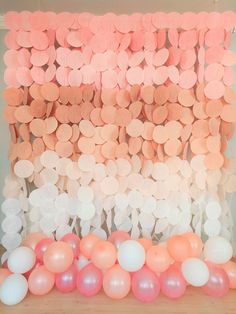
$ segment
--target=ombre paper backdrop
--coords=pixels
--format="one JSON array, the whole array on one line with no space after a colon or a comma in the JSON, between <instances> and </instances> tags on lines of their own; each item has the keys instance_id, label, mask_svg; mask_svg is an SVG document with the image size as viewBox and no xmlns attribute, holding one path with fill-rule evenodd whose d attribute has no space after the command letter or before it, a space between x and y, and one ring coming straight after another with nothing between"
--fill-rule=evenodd
<instances>
[{"instance_id":1,"label":"ombre paper backdrop","mask_svg":"<svg viewBox=\"0 0 236 314\"><path fill-rule=\"evenodd\" d=\"M205 174L199 173L198 165L206 167L206 175L211 175L211 182L219 176L219 171L225 163L219 143L226 148L232 135L232 126L235 121L235 109L231 104L235 96L229 96L233 82L231 66L235 63L235 54L230 50L231 32L235 24L234 13L199 15L187 13L182 16L176 14L152 14L115 17L110 13L104 18L83 14L78 15L34 13L34 15L10 13L5 16L5 23L12 31L4 39L9 50L3 55L7 66L4 77L9 88L4 94L5 101L10 105L3 111L10 126L12 138L19 132L18 142L23 140L23 144L13 145L10 151L13 172L22 178L19 183L24 185L24 179L29 182L25 188L28 192L34 190L33 183L39 187L48 182L58 185L60 195L65 189L71 199L77 197L80 185L90 186L78 195L79 201L68 213L66 207L60 206L61 215L58 214L58 207L54 207L58 191L52 202L53 209L49 218L37 202L40 197L33 197L29 206L22 192L20 198L24 213L19 214L23 224L23 232L42 230L47 233L58 231L58 237L68 230L68 223L83 235L92 230L106 237L101 226L105 218L105 229L122 228L136 237L140 234L166 239L172 234L188 230L191 222L197 233L209 236L221 234L231 239L232 228L229 207L224 205L224 192L233 192L235 184L231 173L221 182L220 191L216 192L217 184L202 198L202 192L205 188ZM181 176L173 176L175 166L181 162L184 174L187 166L175 156L186 159L190 162L194 157L194 184L183 183ZM186 184L185 197L194 199L196 208L191 211L189 221L183 229L179 215L186 221L185 210L177 208L182 191L174 192ZM137 153L144 164L141 171L142 180L148 177L148 188L125 187L126 176L138 171ZM90 169L85 169L95 162L105 165L108 179L103 181L88 178ZM3 243L9 251L20 239L2 223L6 233ZM170 169L164 174L165 184L153 173L153 164L157 168L160 162L166 168L166 161ZM62 166L54 167L57 161L61 158L69 158L67 170L58 170ZM17 198L19 194L11 190L13 180L5 188L5 196ZM82 154L95 156L95 160L76 165ZM215 119L224 125L223 136L208 139L218 134ZM168 116L173 103L178 104L171 114L183 110L173 122ZM79 139L75 137L71 145L71 136L74 129L81 131ZM11 223L21 231L19 220L11 217ZM191 144L187 134L192 123L194 128ZM173 84L181 89L171 98ZM167 207L162 198L170 202L167 216L163 214ZM169 189L170 183L175 185L170 188L171 193L163 193L163 186ZM148 136L142 129L149 119ZM102 130L102 137L95 137L96 129ZM209 119L215 131L208 131ZM87 87L81 91L84 84L92 84L94 88ZM56 153L42 153L46 150L54 150L54 144ZM46 120L50 130L45 136ZM5 202L5 214L11 206ZM122 158L119 163L108 160ZM28 129L33 135L29 141ZM118 166L119 180L115 178ZM105 217L99 221L104 210ZM70 172L69 181L64 182ZM208 57L204 58L205 47ZM122 207L124 218L119 212ZM18 131L19 123L24 125ZM139 198L141 206L135 203ZM185 199L183 207L188 207ZM71 89L65 87L77 85ZM128 166L130 158L133 164ZM208 215L204 210L208 206ZM190 94L197 89L197 94ZM137 110L141 103L142 110ZM214 214L221 207L219 214ZM44 226L49 221L49 228ZM177 31L181 25L184 29ZM136 85L141 85L140 91ZM217 198L220 194L219 204Z\"/></svg>"}]
</instances>

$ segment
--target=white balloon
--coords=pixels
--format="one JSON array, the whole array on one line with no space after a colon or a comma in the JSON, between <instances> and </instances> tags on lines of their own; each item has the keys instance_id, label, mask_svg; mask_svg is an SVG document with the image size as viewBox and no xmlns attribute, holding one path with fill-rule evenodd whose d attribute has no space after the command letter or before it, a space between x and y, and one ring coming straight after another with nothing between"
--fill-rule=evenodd
<instances>
[{"instance_id":1,"label":"white balloon","mask_svg":"<svg viewBox=\"0 0 236 314\"><path fill-rule=\"evenodd\" d=\"M132 240L127 240L122 243L119 248L118 253L118 261L121 267L125 270L130 272L134 272L139 270L140 269L141 269L145 262L145 251L143 247L139 242Z\"/></svg>"},{"instance_id":2,"label":"white balloon","mask_svg":"<svg viewBox=\"0 0 236 314\"><path fill-rule=\"evenodd\" d=\"M78 271L79 271L91 262L85 257L86 256L80 255L78 259L75 261L75 265L76 265Z\"/></svg>"},{"instance_id":3,"label":"white balloon","mask_svg":"<svg viewBox=\"0 0 236 314\"><path fill-rule=\"evenodd\" d=\"M229 241L224 238L219 236L214 236L216 237L212 237L207 240L204 246L204 254L205 258L209 261L217 264L221 264L225 263L231 259L233 255L233 250L232 246Z\"/></svg>"},{"instance_id":4,"label":"white balloon","mask_svg":"<svg viewBox=\"0 0 236 314\"><path fill-rule=\"evenodd\" d=\"M28 284L26 279L23 275L19 274L10 274L4 281L0 287L0 301L6 305L15 305L19 303L24 299L27 294L28 290Z\"/></svg>"},{"instance_id":5,"label":"white balloon","mask_svg":"<svg viewBox=\"0 0 236 314\"><path fill-rule=\"evenodd\" d=\"M209 279L209 270L206 264L201 260L197 258L188 258L182 263L181 268L183 276L187 282L191 285L196 287L200 287L206 284Z\"/></svg>"},{"instance_id":6,"label":"white balloon","mask_svg":"<svg viewBox=\"0 0 236 314\"><path fill-rule=\"evenodd\" d=\"M21 274L25 273L31 269L32 269L35 263L36 259L36 258L35 254L33 250L27 247L22 246L17 248L9 255L8 262L8 267L11 272Z\"/></svg>"}]
</instances>

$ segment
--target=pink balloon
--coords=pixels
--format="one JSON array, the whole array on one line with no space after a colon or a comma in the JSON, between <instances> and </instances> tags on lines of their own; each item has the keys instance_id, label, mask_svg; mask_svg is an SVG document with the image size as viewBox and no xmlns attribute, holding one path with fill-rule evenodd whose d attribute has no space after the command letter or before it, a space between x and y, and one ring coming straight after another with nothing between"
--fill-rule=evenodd
<instances>
[{"instance_id":1,"label":"pink balloon","mask_svg":"<svg viewBox=\"0 0 236 314\"><path fill-rule=\"evenodd\" d=\"M155 274L154 272L153 272L145 266L143 268L133 274L132 279L132 291L135 297L139 300L143 302L153 302L158 296L160 292L160 283L158 278Z\"/></svg>"},{"instance_id":2,"label":"pink balloon","mask_svg":"<svg viewBox=\"0 0 236 314\"><path fill-rule=\"evenodd\" d=\"M202 288L203 291L210 296L215 297L221 297L227 294L228 293L230 284L229 279L225 270L216 265L208 263L208 265L210 276L208 282Z\"/></svg>"},{"instance_id":3,"label":"pink balloon","mask_svg":"<svg viewBox=\"0 0 236 314\"><path fill-rule=\"evenodd\" d=\"M161 282L161 290L163 294L169 298L174 299L178 298L184 295L186 288L186 282L182 275L180 270L178 266L174 265L172 265L168 270L161 274L160 278Z\"/></svg>"},{"instance_id":4,"label":"pink balloon","mask_svg":"<svg viewBox=\"0 0 236 314\"><path fill-rule=\"evenodd\" d=\"M43 262L43 256L45 252L49 246L50 244L54 242L54 239L52 238L45 238L41 240L37 243L37 244L35 248L35 251L36 257L39 262Z\"/></svg>"},{"instance_id":5,"label":"pink balloon","mask_svg":"<svg viewBox=\"0 0 236 314\"><path fill-rule=\"evenodd\" d=\"M68 293L74 290L76 287L77 270L76 265L74 265L74 264L70 266L69 269L64 272L56 274L55 283L56 287L59 291L64 293Z\"/></svg>"},{"instance_id":6,"label":"pink balloon","mask_svg":"<svg viewBox=\"0 0 236 314\"><path fill-rule=\"evenodd\" d=\"M118 249L122 242L123 243L125 241L130 239L131 238L129 234L128 233L123 231L117 230L118 231L114 231L108 238L108 242L109 241L114 244L114 246Z\"/></svg>"},{"instance_id":7,"label":"pink balloon","mask_svg":"<svg viewBox=\"0 0 236 314\"><path fill-rule=\"evenodd\" d=\"M80 239L76 234L72 233L69 233L65 235L59 240L67 243L71 246L71 247L73 251L75 259L76 258L79 256L79 253Z\"/></svg>"},{"instance_id":8,"label":"pink balloon","mask_svg":"<svg viewBox=\"0 0 236 314\"><path fill-rule=\"evenodd\" d=\"M103 276L102 271L92 264L90 263L80 270L77 275L77 288L81 294L82 295L88 297L96 295L101 289L102 288L102 284Z\"/></svg>"},{"instance_id":9,"label":"pink balloon","mask_svg":"<svg viewBox=\"0 0 236 314\"><path fill-rule=\"evenodd\" d=\"M30 275L28 281L29 289L32 294L37 295L44 295L50 292L52 289L54 285L55 281L55 275L49 271L43 266L34 269Z\"/></svg>"}]
</instances>

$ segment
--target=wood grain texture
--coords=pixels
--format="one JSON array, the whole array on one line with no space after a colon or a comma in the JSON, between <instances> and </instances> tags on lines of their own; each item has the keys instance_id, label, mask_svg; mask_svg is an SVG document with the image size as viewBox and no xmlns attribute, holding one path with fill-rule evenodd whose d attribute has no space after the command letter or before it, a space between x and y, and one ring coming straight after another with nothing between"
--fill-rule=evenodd
<instances>
[{"instance_id":1,"label":"wood grain texture","mask_svg":"<svg viewBox=\"0 0 236 314\"><path fill-rule=\"evenodd\" d=\"M0 314L23 314L27 313L46 314L52 313L55 314L86 314L90 313L101 314L115 313L124 314L132 313L139 314L143 313L148 314L154 313L165 314L202 314L231 314L236 313L236 291L232 291L226 296L224 298L216 299L211 298L203 294L200 289L188 288L185 296L178 300L170 300L161 295L154 303L148 304L144 304L134 299L135 298L131 294L123 300L116 301L108 298L103 293L91 298L87 298L80 296L78 292L74 292L69 294L63 294L55 290L46 296L40 297L29 295L27 297L23 302L16 306L8 307L0 304Z\"/></svg>"}]
</instances>

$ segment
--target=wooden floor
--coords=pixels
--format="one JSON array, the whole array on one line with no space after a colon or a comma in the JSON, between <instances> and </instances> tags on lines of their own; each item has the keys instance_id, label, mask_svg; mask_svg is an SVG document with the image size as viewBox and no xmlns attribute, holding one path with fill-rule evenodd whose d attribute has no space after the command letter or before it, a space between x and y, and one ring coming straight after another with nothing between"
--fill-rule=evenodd
<instances>
[{"instance_id":1,"label":"wooden floor","mask_svg":"<svg viewBox=\"0 0 236 314\"><path fill-rule=\"evenodd\" d=\"M112 314L116 313L125 314L148 314L152 313L159 314L202 314L227 314L236 313L236 290L232 291L226 296L224 298L214 299L206 296L198 289L188 288L186 295L181 299L173 301L160 296L155 303L149 304L144 304L134 299L134 298L131 294L124 299L119 301L111 300L102 293L95 297L91 298L86 298L82 297L76 292L68 294L62 294L54 290L46 296L42 297L37 297L29 294L24 301L18 305L10 307L0 304L0 314L75 314Z\"/></svg>"}]
</instances>

